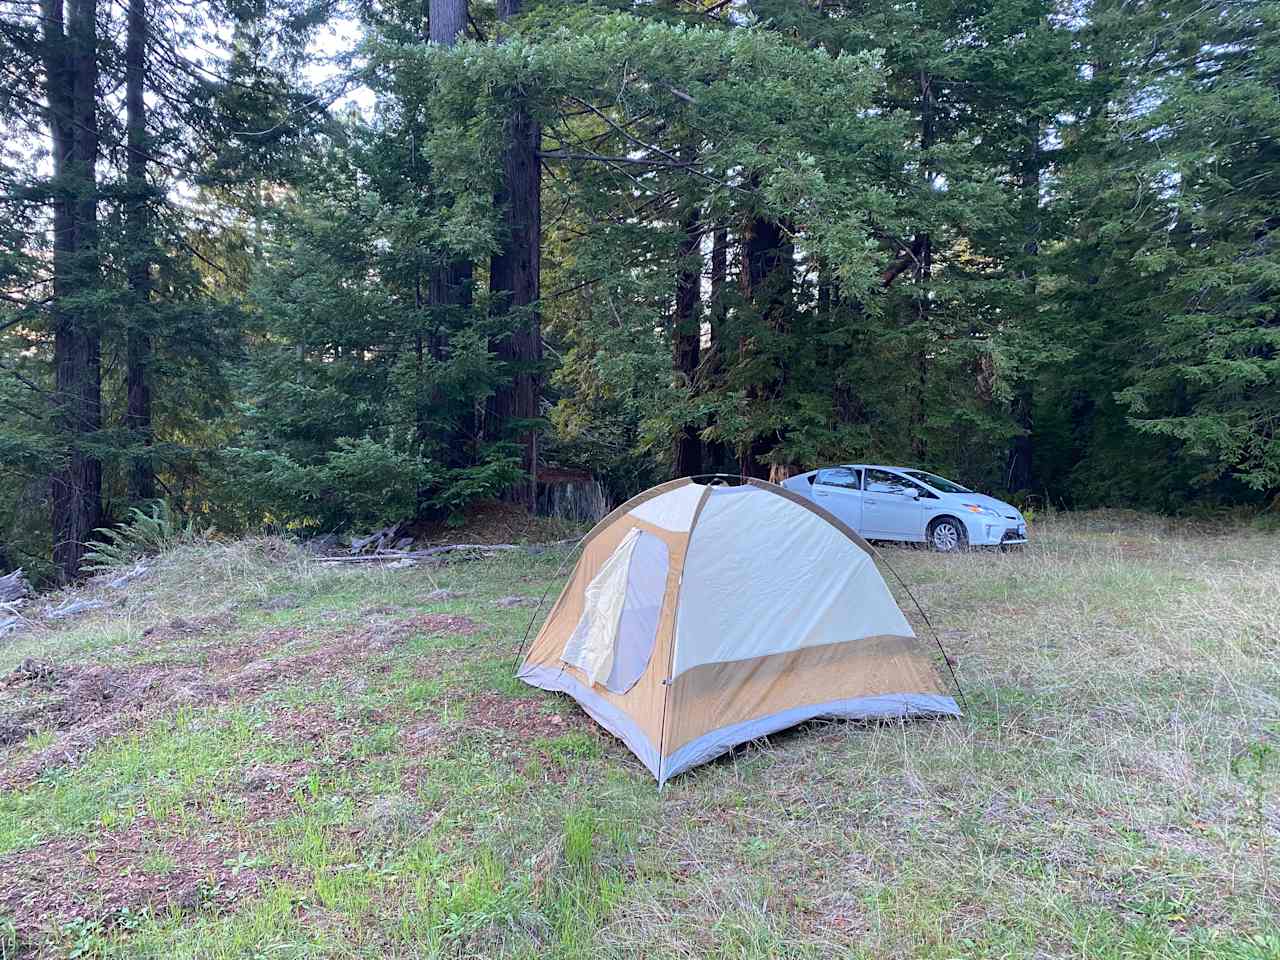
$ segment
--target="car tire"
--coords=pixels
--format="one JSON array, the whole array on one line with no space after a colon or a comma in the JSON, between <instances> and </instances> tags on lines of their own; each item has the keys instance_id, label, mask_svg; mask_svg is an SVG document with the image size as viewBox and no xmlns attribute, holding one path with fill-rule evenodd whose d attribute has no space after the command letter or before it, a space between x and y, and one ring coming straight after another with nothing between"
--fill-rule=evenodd
<instances>
[{"instance_id":1,"label":"car tire","mask_svg":"<svg viewBox=\"0 0 1280 960\"><path fill-rule=\"evenodd\" d=\"M967 548L967 537L964 526L961 522L949 517L942 517L933 521L928 528L928 542L930 549L936 552L949 553L961 552Z\"/></svg>"}]
</instances>

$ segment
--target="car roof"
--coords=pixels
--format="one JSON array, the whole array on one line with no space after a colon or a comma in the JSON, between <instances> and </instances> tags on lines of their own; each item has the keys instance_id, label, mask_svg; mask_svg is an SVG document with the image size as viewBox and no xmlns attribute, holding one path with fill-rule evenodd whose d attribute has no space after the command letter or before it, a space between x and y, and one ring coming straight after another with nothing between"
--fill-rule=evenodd
<instances>
[{"instance_id":1,"label":"car roof","mask_svg":"<svg viewBox=\"0 0 1280 960\"><path fill-rule=\"evenodd\" d=\"M848 463L850 464L840 464L834 466L862 469L880 469L899 472L904 472L917 469L919 468L876 464Z\"/></svg>"},{"instance_id":2,"label":"car roof","mask_svg":"<svg viewBox=\"0 0 1280 960\"><path fill-rule=\"evenodd\" d=\"M830 464L795 476L807 476L818 473L822 470L843 468L852 469L880 469L902 473L919 469L920 468L875 464L847 463ZM918 471L927 473L929 471Z\"/></svg>"}]
</instances>

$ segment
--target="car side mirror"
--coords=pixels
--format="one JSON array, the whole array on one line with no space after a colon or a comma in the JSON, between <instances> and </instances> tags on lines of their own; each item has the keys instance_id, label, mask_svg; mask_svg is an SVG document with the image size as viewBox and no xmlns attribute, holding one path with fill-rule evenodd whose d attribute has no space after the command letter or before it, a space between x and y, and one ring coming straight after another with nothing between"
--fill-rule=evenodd
<instances>
[{"instance_id":1,"label":"car side mirror","mask_svg":"<svg viewBox=\"0 0 1280 960\"><path fill-rule=\"evenodd\" d=\"M912 488L907 488L902 491L905 496L911 499L915 500L919 498L920 492L917 488L911 487Z\"/></svg>"}]
</instances>

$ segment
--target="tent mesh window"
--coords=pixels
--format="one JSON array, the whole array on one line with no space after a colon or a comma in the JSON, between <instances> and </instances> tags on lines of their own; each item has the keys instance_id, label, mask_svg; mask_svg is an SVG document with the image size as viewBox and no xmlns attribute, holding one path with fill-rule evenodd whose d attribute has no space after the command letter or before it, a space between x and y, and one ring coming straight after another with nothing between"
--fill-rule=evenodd
<instances>
[{"instance_id":1,"label":"tent mesh window","mask_svg":"<svg viewBox=\"0 0 1280 960\"><path fill-rule=\"evenodd\" d=\"M598 682L604 666L609 667L602 683L609 691L620 694L627 692L646 671L654 649L669 570L669 551L661 539L636 528L624 539L587 589L588 602L580 620L566 645L562 658L565 662L577 666Z\"/></svg>"}]
</instances>

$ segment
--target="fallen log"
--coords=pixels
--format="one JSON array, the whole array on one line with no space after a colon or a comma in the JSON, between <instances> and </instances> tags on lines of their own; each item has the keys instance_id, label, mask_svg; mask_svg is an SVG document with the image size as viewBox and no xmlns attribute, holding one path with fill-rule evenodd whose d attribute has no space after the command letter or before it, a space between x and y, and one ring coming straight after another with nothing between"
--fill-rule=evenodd
<instances>
[{"instance_id":1,"label":"fallen log","mask_svg":"<svg viewBox=\"0 0 1280 960\"><path fill-rule=\"evenodd\" d=\"M369 547L377 554L390 544L400 548L406 545L404 538L398 537L406 525L401 521L374 532L364 537L353 538L350 545L349 553L353 555L363 554Z\"/></svg>"},{"instance_id":2,"label":"fallen log","mask_svg":"<svg viewBox=\"0 0 1280 960\"><path fill-rule=\"evenodd\" d=\"M151 572L151 566L144 561L138 563L134 568L121 574L115 578L108 581L107 586L113 589L118 589L136 580L146 576Z\"/></svg>"},{"instance_id":3,"label":"fallen log","mask_svg":"<svg viewBox=\"0 0 1280 960\"><path fill-rule=\"evenodd\" d=\"M0 603L8 603L29 596L31 592L31 588L25 577L22 569L18 568L11 573L0 578Z\"/></svg>"},{"instance_id":4,"label":"fallen log","mask_svg":"<svg viewBox=\"0 0 1280 960\"><path fill-rule=\"evenodd\" d=\"M58 607L46 606L43 612L45 619L57 620L70 618L84 612L99 609L107 605L105 600L83 600L75 599L66 601Z\"/></svg>"},{"instance_id":5,"label":"fallen log","mask_svg":"<svg viewBox=\"0 0 1280 960\"><path fill-rule=\"evenodd\" d=\"M570 539L538 544L456 544L433 547L415 551L391 550L378 553L353 556L332 556L314 558L317 563L377 563L407 560L418 560L444 556L451 553L462 552L493 553L500 552L523 551L535 554L545 549L578 542L575 540Z\"/></svg>"}]
</instances>

